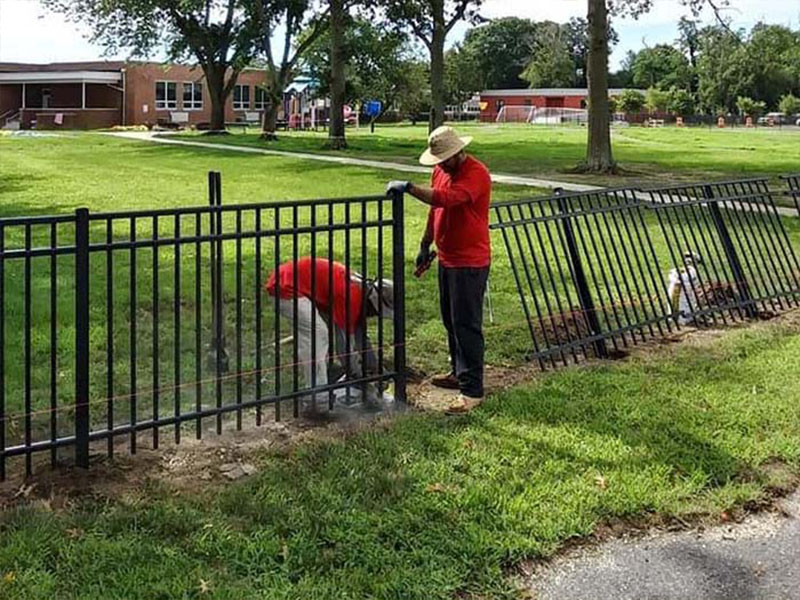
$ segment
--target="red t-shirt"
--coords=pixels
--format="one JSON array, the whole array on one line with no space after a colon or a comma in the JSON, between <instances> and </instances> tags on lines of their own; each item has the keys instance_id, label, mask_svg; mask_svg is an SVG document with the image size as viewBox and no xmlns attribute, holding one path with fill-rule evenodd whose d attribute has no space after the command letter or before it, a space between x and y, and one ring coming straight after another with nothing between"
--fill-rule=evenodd
<instances>
[{"instance_id":1,"label":"red t-shirt","mask_svg":"<svg viewBox=\"0 0 800 600\"><path fill-rule=\"evenodd\" d=\"M321 312L332 315L333 322L339 327L349 333L353 333L360 318L362 306L362 284L351 279L345 265L322 258L315 258L313 262L310 256L299 258L296 265L290 261L280 265L278 270L280 298L290 299L296 296L309 298ZM276 275L274 270L265 285L266 290L271 296L275 295ZM349 297L350 309L348 318L346 290L349 284ZM329 277L331 269L333 286L332 291L329 286ZM312 271L314 275L314 294L312 297ZM295 289L295 270L297 279ZM333 310L329 310L332 302Z\"/></svg>"},{"instance_id":2,"label":"red t-shirt","mask_svg":"<svg viewBox=\"0 0 800 600\"><path fill-rule=\"evenodd\" d=\"M434 235L440 263L446 267L470 267L477 268L489 266L491 261L491 250L489 234L489 207L491 199L491 177L485 165L472 156L468 156L453 176L439 166L435 167L432 177L433 197Z\"/></svg>"}]
</instances>

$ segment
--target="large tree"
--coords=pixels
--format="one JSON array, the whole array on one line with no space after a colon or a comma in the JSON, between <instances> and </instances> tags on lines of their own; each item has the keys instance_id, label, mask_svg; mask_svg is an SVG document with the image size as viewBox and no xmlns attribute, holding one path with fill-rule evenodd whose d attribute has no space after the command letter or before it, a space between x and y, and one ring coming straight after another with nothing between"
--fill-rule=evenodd
<instances>
[{"instance_id":1,"label":"large tree","mask_svg":"<svg viewBox=\"0 0 800 600\"><path fill-rule=\"evenodd\" d=\"M739 96L750 96L754 89L755 73L745 45L740 38L740 34L736 34L720 26L705 27L699 32L698 41L699 54L697 59L698 93L701 109L708 113L715 112L727 113L736 110L736 101Z\"/></svg>"},{"instance_id":2,"label":"large tree","mask_svg":"<svg viewBox=\"0 0 800 600\"><path fill-rule=\"evenodd\" d=\"M537 24L530 20L514 17L507 17L492 20L467 31L462 44L458 48L459 59L464 63L469 62L481 79L481 87L488 89L510 89L527 87L521 76L535 50L538 31Z\"/></svg>"},{"instance_id":3,"label":"large tree","mask_svg":"<svg viewBox=\"0 0 800 600\"><path fill-rule=\"evenodd\" d=\"M448 35L456 24L464 19L473 23L479 20L478 10L483 0L384 0L388 18L399 26L407 28L424 43L430 54L432 112L430 126L431 130L443 124L445 119L445 42Z\"/></svg>"},{"instance_id":4,"label":"large tree","mask_svg":"<svg viewBox=\"0 0 800 600\"><path fill-rule=\"evenodd\" d=\"M637 53L632 64L633 83L636 87L643 88L655 87L665 90L673 87L686 88L690 86L692 77L689 62L682 52L674 47L666 44L661 44L652 47L646 48Z\"/></svg>"},{"instance_id":5,"label":"large tree","mask_svg":"<svg viewBox=\"0 0 800 600\"><path fill-rule=\"evenodd\" d=\"M589 52L587 59L587 73L589 92L589 106L587 152L582 170L593 172L612 172L617 169L612 153L610 135L610 117L608 99L609 14L638 16L652 9L653 0L588 0ZM695 14L705 5L711 7L718 19L722 22L719 12L720 7L727 4L729 0L680 0L682 4L690 8Z\"/></svg>"},{"instance_id":6,"label":"large tree","mask_svg":"<svg viewBox=\"0 0 800 600\"><path fill-rule=\"evenodd\" d=\"M326 29L328 25L328 12L313 0L251 0L261 26L260 35L260 49L265 61L267 106L263 120L262 138L268 140L276 140L277 116L283 101L283 92L295 76L300 59ZM282 34L282 44L278 59L273 50L273 38L276 33ZM302 33L302 39L298 39Z\"/></svg>"},{"instance_id":7,"label":"large tree","mask_svg":"<svg viewBox=\"0 0 800 600\"><path fill-rule=\"evenodd\" d=\"M361 17L357 17L350 20L346 28L343 46L348 58L346 69L345 102L353 103L379 99L386 109L407 98L406 91L421 94L427 86L427 72L423 71L424 80L420 82L419 69L413 67L416 57L406 34L393 28L389 24ZM330 31L321 36L305 55L302 61L303 72L320 82L320 94L329 94L332 81Z\"/></svg>"},{"instance_id":8,"label":"large tree","mask_svg":"<svg viewBox=\"0 0 800 600\"><path fill-rule=\"evenodd\" d=\"M689 90L692 94L696 94L698 86L697 67L697 60L699 49L699 38L698 21L684 16L680 20L678 24L679 36L677 43L678 47L682 50L688 59L690 68L690 75Z\"/></svg>"},{"instance_id":9,"label":"large tree","mask_svg":"<svg viewBox=\"0 0 800 600\"><path fill-rule=\"evenodd\" d=\"M196 61L204 72L211 102L211 130L225 129L224 107L239 74L254 56L255 44L261 25L257 14L252 13L249 0L101 0L43 0L44 5L49 9L64 15L68 20L86 25L91 29L91 40L103 46L110 55L127 49L133 58L146 58L158 46L165 44L171 60L189 59Z\"/></svg>"},{"instance_id":10,"label":"large tree","mask_svg":"<svg viewBox=\"0 0 800 600\"><path fill-rule=\"evenodd\" d=\"M532 88L541 87L573 87L579 75L574 60L574 52L580 52L579 48L572 47L575 41L571 39L572 29L569 25L563 25L550 21L535 23L536 31L534 45L529 62L522 75Z\"/></svg>"},{"instance_id":11,"label":"large tree","mask_svg":"<svg viewBox=\"0 0 800 600\"><path fill-rule=\"evenodd\" d=\"M346 138L344 110L346 98L346 65L348 58L347 49L345 45L345 37L349 19L349 3L345 0L329 0L330 14L330 93L331 107L330 105L328 146L332 149L338 150L347 148Z\"/></svg>"}]
</instances>

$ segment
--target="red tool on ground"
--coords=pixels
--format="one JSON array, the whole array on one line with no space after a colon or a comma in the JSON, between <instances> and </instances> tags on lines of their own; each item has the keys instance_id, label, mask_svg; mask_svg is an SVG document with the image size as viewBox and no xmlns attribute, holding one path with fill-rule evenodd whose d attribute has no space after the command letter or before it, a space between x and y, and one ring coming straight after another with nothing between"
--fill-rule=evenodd
<instances>
[{"instance_id":1,"label":"red tool on ground","mask_svg":"<svg viewBox=\"0 0 800 600\"><path fill-rule=\"evenodd\" d=\"M431 251L428 255L424 263L415 269L414 276L418 278L422 276L431 266L437 255L436 251Z\"/></svg>"}]
</instances>

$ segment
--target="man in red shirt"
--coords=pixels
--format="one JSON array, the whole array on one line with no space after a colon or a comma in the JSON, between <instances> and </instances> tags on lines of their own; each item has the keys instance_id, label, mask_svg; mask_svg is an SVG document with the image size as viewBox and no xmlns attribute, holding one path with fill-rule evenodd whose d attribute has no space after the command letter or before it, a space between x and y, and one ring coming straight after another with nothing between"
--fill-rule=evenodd
<instances>
[{"instance_id":1,"label":"man in red shirt","mask_svg":"<svg viewBox=\"0 0 800 600\"><path fill-rule=\"evenodd\" d=\"M380 374L380 369L366 333L366 318L376 316L390 320L393 316L393 284L391 280L373 281L347 269L343 264L325 259L306 256L298 259L296 263L288 261L280 265L270 276L265 286L267 293L273 297L278 296L280 314L290 321L292 331L296 320L297 326L298 361L302 369L304 381L309 388L328 386L327 362L330 334L334 328L339 340L350 337L351 354L340 359L349 376L356 378ZM341 341L336 348L346 347ZM295 313L295 297L297 308Z\"/></svg>"},{"instance_id":2,"label":"man in red shirt","mask_svg":"<svg viewBox=\"0 0 800 600\"><path fill-rule=\"evenodd\" d=\"M449 409L450 413L466 412L483 400L484 340L482 329L483 300L491 261L489 229L489 207L491 199L491 176L485 165L463 151L472 138L459 136L451 127L437 128L429 137L429 147L420 158L420 164L434 166L431 187L417 185L410 182L390 182L386 191L408 193L431 206L417 261L418 268L428 260L431 244L435 241L439 259L440 308L444 325L447 330L452 369L450 373L433 379L434 385L460 390L459 396Z\"/></svg>"}]
</instances>

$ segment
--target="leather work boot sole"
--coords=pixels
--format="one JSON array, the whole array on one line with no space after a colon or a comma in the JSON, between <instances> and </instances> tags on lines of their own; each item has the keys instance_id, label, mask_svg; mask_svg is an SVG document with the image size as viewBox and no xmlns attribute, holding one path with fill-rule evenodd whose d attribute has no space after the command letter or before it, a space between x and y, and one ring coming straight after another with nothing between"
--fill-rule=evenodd
<instances>
[{"instance_id":1,"label":"leather work boot sole","mask_svg":"<svg viewBox=\"0 0 800 600\"><path fill-rule=\"evenodd\" d=\"M451 374L434 376L431 380L431 384L436 387L447 389L456 390L460 389L459 382L457 378L454 374L450 373Z\"/></svg>"}]
</instances>

